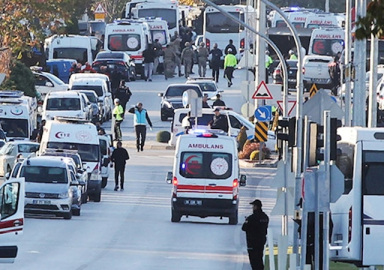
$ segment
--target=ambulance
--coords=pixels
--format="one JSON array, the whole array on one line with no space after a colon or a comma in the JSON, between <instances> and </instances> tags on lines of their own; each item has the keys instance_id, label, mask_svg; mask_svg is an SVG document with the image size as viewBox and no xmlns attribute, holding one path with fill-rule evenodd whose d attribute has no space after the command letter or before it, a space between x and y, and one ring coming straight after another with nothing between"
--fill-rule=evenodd
<instances>
[{"instance_id":1,"label":"ambulance","mask_svg":"<svg viewBox=\"0 0 384 270\"><path fill-rule=\"evenodd\" d=\"M334 56L338 53L343 51L345 44L345 31L338 27L333 28L326 28L314 29L312 32L309 46L308 55L321 55Z\"/></svg>"},{"instance_id":2,"label":"ambulance","mask_svg":"<svg viewBox=\"0 0 384 270\"><path fill-rule=\"evenodd\" d=\"M166 182L173 185L171 203L171 222L180 222L182 216L197 216L203 218L210 216L223 217L229 217L229 224L234 225L238 224L239 192L239 186L246 186L246 176L240 174L237 144L234 138L210 133L194 133L183 135L178 137L176 148L173 170L172 172L168 172Z\"/></svg>"},{"instance_id":3,"label":"ambulance","mask_svg":"<svg viewBox=\"0 0 384 270\"><path fill-rule=\"evenodd\" d=\"M149 26L146 21L125 19L117 20L113 23L107 24L105 32L105 36L104 49L108 51L126 51L135 62L136 74L141 74L142 77L144 77L144 69L142 52L147 48L148 44L152 44L152 38Z\"/></svg>"},{"instance_id":4,"label":"ambulance","mask_svg":"<svg viewBox=\"0 0 384 270\"><path fill-rule=\"evenodd\" d=\"M307 17L305 24L305 28L313 29L317 29L323 27L338 27L339 23L337 18L335 15L331 14L314 14L312 15Z\"/></svg>"},{"instance_id":5,"label":"ambulance","mask_svg":"<svg viewBox=\"0 0 384 270\"><path fill-rule=\"evenodd\" d=\"M37 112L36 110L37 106L36 99L29 97L23 95L25 94L21 91L0 91L0 121L1 127L4 131L6 135L7 139L16 139L29 140L30 136L31 136L33 131L36 127L37 119Z\"/></svg>"},{"instance_id":6,"label":"ambulance","mask_svg":"<svg viewBox=\"0 0 384 270\"><path fill-rule=\"evenodd\" d=\"M139 21L144 21L148 24L150 31L151 36L153 43L157 38L162 46L164 50L166 47L170 42L170 33L168 29L168 25L166 21L161 18L140 18Z\"/></svg>"},{"instance_id":7,"label":"ambulance","mask_svg":"<svg viewBox=\"0 0 384 270\"><path fill-rule=\"evenodd\" d=\"M45 149L77 150L88 173L88 197L96 202L99 202L101 198L101 178L100 174L101 158L100 142L96 126L88 121L82 119L65 117L57 117L53 120L48 120L45 124L39 152L43 153Z\"/></svg>"},{"instance_id":8,"label":"ambulance","mask_svg":"<svg viewBox=\"0 0 384 270\"><path fill-rule=\"evenodd\" d=\"M292 12L288 14L288 19L292 24L295 28L304 28L305 26L306 21L308 17L313 15L315 13L305 11L301 12Z\"/></svg>"}]
</instances>

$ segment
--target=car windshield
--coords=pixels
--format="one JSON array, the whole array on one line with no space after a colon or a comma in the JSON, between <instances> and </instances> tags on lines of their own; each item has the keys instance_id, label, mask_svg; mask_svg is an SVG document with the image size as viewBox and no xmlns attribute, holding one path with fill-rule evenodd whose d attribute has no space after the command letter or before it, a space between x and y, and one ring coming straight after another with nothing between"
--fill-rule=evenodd
<instances>
[{"instance_id":1,"label":"car windshield","mask_svg":"<svg viewBox=\"0 0 384 270\"><path fill-rule=\"evenodd\" d=\"M76 48L70 47L72 48L55 48L53 52L53 58L56 59L75 59L78 63L85 64L88 60L87 52L87 48Z\"/></svg>"},{"instance_id":2,"label":"car windshield","mask_svg":"<svg viewBox=\"0 0 384 270\"><path fill-rule=\"evenodd\" d=\"M85 92L81 92L83 93L87 96L88 100L92 103L97 103L98 101L97 102L97 98L93 93Z\"/></svg>"},{"instance_id":3,"label":"car windshield","mask_svg":"<svg viewBox=\"0 0 384 270\"><path fill-rule=\"evenodd\" d=\"M47 101L46 110L57 111L80 110L81 108L80 103L80 99L78 98L49 98Z\"/></svg>"},{"instance_id":4,"label":"car windshield","mask_svg":"<svg viewBox=\"0 0 384 270\"><path fill-rule=\"evenodd\" d=\"M14 148L14 144L12 143L6 143L0 150L0 156L7 155L13 154L12 153L12 152Z\"/></svg>"},{"instance_id":5,"label":"car windshield","mask_svg":"<svg viewBox=\"0 0 384 270\"><path fill-rule=\"evenodd\" d=\"M188 82L188 84L198 84L203 92L215 92L217 91L217 87L215 83L211 82Z\"/></svg>"},{"instance_id":6,"label":"car windshield","mask_svg":"<svg viewBox=\"0 0 384 270\"><path fill-rule=\"evenodd\" d=\"M60 85L64 85L65 83L57 77L52 74L48 73L43 73L43 76L45 76L52 81L54 81L55 84Z\"/></svg>"},{"instance_id":7,"label":"car windshield","mask_svg":"<svg viewBox=\"0 0 384 270\"><path fill-rule=\"evenodd\" d=\"M140 49L141 47L141 36L138 34L115 34L111 35L108 35L108 41L107 46L108 44L108 49L112 51L136 51Z\"/></svg>"},{"instance_id":8,"label":"car windshield","mask_svg":"<svg viewBox=\"0 0 384 270\"><path fill-rule=\"evenodd\" d=\"M198 95L200 97L202 96L201 92L197 90L196 89L195 87L191 87L187 85L183 86L170 86L167 90L165 96L170 97L180 97L182 96L184 91L191 89L193 89Z\"/></svg>"},{"instance_id":9,"label":"car windshield","mask_svg":"<svg viewBox=\"0 0 384 270\"><path fill-rule=\"evenodd\" d=\"M44 183L68 183L67 175L66 172L65 168L38 166L24 165L21 170L20 177L24 177L25 178L25 182Z\"/></svg>"},{"instance_id":10,"label":"car windshield","mask_svg":"<svg viewBox=\"0 0 384 270\"><path fill-rule=\"evenodd\" d=\"M1 118L0 121L1 126L3 129L7 137L12 137L29 138L28 125L28 120L26 119L19 119Z\"/></svg>"},{"instance_id":11,"label":"car windshield","mask_svg":"<svg viewBox=\"0 0 384 270\"><path fill-rule=\"evenodd\" d=\"M38 151L39 147L39 145L35 144L19 144L17 146L18 148L18 152L25 153L33 153Z\"/></svg>"},{"instance_id":12,"label":"car windshield","mask_svg":"<svg viewBox=\"0 0 384 270\"><path fill-rule=\"evenodd\" d=\"M238 24L238 23L233 21L229 18L219 12L216 12L212 13L206 13L206 28L207 32L214 33L223 33L221 34L230 33L239 33L240 31L243 27ZM244 13L236 12L228 12L228 13L244 22Z\"/></svg>"},{"instance_id":13,"label":"car windshield","mask_svg":"<svg viewBox=\"0 0 384 270\"><path fill-rule=\"evenodd\" d=\"M149 9L139 9L138 12L139 18L152 17L160 17L168 23L168 29L172 29L176 27L178 22L177 21L176 13L179 12L175 9L166 9L156 8L152 9L148 8Z\"/></svg>"},{"instance_id":14,"label":"car windshield","mask_svg":"<svg viewBox=\"0 0 384 270\"><path fill-rule=\"evenodd\" d=\"M91 31L90 32L92 33L97 31L101 32L100 31L104 33L106 25L106 23L104 22L89 22L89 27Z\"/></svg>"},{"instance_id":15,"label":"car windshield","mask_svg":"<svg viewBox=\"0 0 384 270\"><path fill-rule=\"evenodd\" d=\"M100 53L96 56L96 60L101 59L123 59L124 57L123 53Z\"/></svg>"},{"instance_id":16,"label":"car windshield","mask_svg":"<svg viewBox=\"0 0 384 270\"><path fill-rule=\"evenodd\" d=\"M326 55L333 56L340 52L344 49L344 40L340 39L314 39L312 47L312 50L313 54L322 55Z\"/></svg>"},{"instance_id":17,"label":"car windshield","mask_svg":"<svg viewBox=\"0 0 384 270\"><path fill-rule=\"evenodd\" d=\"M72 85L71 90L93 90L97 95L98 97L103 96L103 91L102 86L92 85Z\"/></svg>"},{"instance_id":18,"label":"car windshield","mask_svg":"<svg viewBox=\"0 0 384 270\"><path fill-rule=\"evenodd\" d=\"M64 149L73 150L77 150L83 162L99 162L100 153L100 149L99 145L86 144L70 143L50 142L48 142L47 147L48 148L57 149L61 149L66 150Z\"/></svg>"}]
</instances>

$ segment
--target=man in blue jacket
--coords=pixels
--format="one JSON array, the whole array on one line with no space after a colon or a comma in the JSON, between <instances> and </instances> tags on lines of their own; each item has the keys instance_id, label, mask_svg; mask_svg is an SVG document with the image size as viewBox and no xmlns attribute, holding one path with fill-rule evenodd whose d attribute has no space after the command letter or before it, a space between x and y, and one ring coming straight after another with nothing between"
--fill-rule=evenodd
<instances>
[{"instance_id":1,"label":"man in blue jacket","mask_svg":"<svg viewBox=\"0 0 384 270\"><path fill-rule=\"evenodd\" d=\"M136 107L131 108L128 112L134 114L134 126L136 134L136 142L137 152L142 151L143 151L144 146L146 137L146 127L147 121L149 125L151 130L152 130L152 124L147 112L146 109L143 108L143 104L139 102Z\"/></svg>"}]
</instances>

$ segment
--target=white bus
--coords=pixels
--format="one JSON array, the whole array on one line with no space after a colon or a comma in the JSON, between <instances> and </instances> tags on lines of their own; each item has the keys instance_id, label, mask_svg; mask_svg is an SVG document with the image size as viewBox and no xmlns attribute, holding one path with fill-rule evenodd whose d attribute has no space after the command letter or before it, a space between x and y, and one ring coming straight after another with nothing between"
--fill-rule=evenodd
<instances>
[{"instance_id":1,"label":"white bus","mask_svg":"<svg viewBox=\"0 0 384 270\"><path fill-rule=\"evenodd\" d=\"M168 23L168 28L171 35L173 35L175 31L179 32L179 24L181 19L178 1L170 0L145 0L147 1L139 0L133 0L133 1L126 3L125 18L129 18L133 19L153 17L160 17Z\"/></svg>"},{"instance_id":2,"label":"white bus","mask_svg":"<svg viewBox=\"0 0 384 270\"><path fill-rule=\"evenodd\" d=\"M314 29L312 32L309 47L308 55L314 54L317 55L321 55L334 56L338 53L343 51L345 43L345 31L340 28L327 28L323 29Z\"/></svg>"},{"instance_id":3,"label":"white bus","mask_svg":"<svg viewBox=\"0 0 384 270\"><path fill-rule=\"evenodd\" d=\"M338 148L341 152L337 159L336 165L343 174L344 188L344 193L336 202L331 204L331 210L333 225L332 238L330 252L330 259L336 261L348 262L367 266L384 264L384 250L382 247L382 240L384 236L384 212L382 208L384 204L384 187L383 183L384 161L384 131L380 128L345 127L337 129L341 139L338 143Z\"/></svg>"},{"instance_id":4,"label":"white bus","mask_svg":"<svg viewBox=\"0 0 384 270\"><path fill-rule=\"evenodd\" d=\"M45 40L44 47L47 59L75 59L79 63L84 65L87 61L91 65L98 51L99 41L97 38L77 35L53 35Z\"/></svg>"},{"instance_id":5,"label":"white bus","mask_svg":"<svg viewBox=\"0 0 384 270\"><path fill-rule=\"evenodd\" d=\"M239 61L246 47L246 42L253 44L249 36L247 38L247 32L244 27L228 18L213 7L208 6L205 11L204 18L204 39L206 43L206 47L209 49L213 48L214 43L218 43L218 48L224 51L225 48L228 44L230 39L232 39L233 43L237 50L237 54L236 56ZM224 5L219 6L230 14L236 17L242 21L251 24L255 21L255 11L252 6L237 5L232 5L230 6Z\"/></svg>"}]
</instances>

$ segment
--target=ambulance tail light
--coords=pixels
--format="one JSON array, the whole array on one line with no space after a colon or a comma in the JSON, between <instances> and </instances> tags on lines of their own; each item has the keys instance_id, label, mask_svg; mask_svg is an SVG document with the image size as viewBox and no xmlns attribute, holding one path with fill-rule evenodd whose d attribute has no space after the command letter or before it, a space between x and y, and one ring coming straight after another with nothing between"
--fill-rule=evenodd
<instances>
[{"instance_id":1,"label":"ambulance tail light","mask_svg":"<svg viewBox=\"0 0 384 270\"><path fill-rule=\"evenodd\" d=\"M209 51L210 49L210 40L208 39L206 39L206 47Z\"/></svg>"},{"instance_id":2,"label":"ambulance tail light","mask_svg":"<svg viewBox=\"0 0 384 270\"><path fill-rule=\"evenodd\" d=\"M305 74L305 67L302 68L302 73Z\"/></svg>"},{"instance_id":3,"label":"ambulance tail light","mask_svg":"<svg viewBox=\"0 0 384 270\"><path fill-rule=\"evenodd\" d=\"M238 191L239 183L238 179L234 179L233 182L232 186L233 188L233 200L237 200L238 198Z\"/></svg>"},{"instance_id":4,"label":"ambulance tail light","mask_svg":"<svg viewBox=\"0 0 384 270\"><path fill-rule=\"evenodd\" d=\"M177 177L174 176L172 180L173 187L172 196L174 198L178 197L177 196L177 189L178 181Z\"/></svg>"},{"instance_id":5,"label":"ambulance tail light","mask_svg":"<svg viewBox=\"0 0 384 270\"><path fill-rule=\"evenodd\" d=\"M348 243L352 242L351 241L352 233L352 207L350 207L348 215Z\"/></svg>"},{"instance_id":6,"label":"ambulance tail light","mask_svg":"<svg viewBox=\"0 0 384 270\"><path fill-rule=\"evenodd\" d=\"M243 39L245 38L241 39L240 44L240 48L243 49L245 48L245 39Z\"/></svg>"},{"instance_id":7,"label":"ambulance tail light","mask_svg":"<svg viewBox=\"0 0 384 270\"><path fill-rule=\"evenodd\" d=\"M99 163L97 163L95 167L91 173L90 176L89 180L98 180L99 178Z\"/></svg>"}]
</instances>

